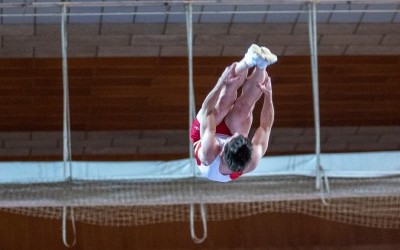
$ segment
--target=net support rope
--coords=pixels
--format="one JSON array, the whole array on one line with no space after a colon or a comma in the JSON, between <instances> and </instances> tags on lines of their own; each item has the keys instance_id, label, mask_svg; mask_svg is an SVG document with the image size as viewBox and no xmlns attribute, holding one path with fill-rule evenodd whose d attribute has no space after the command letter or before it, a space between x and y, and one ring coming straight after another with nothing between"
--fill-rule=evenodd
<instances>
[{"instance_id":1,"label":"net support rope","mask_svg":"<svg viewBox=\"0 0 400 250\"><path fill-rule=\"evenodd\" d=\"M69 97L68 74L67 51L68 46L67 39L67 30L66 26L67 20L66 19L67 8L64 4L61 9L62 9L61 22L61 30L62 64L63 88L63 160L64 176L67 181L72 181L72 167L71 163L72 159L71 150L71 137L70 118ZM69 248L73 247L76 243L76 231L74 215L73 211L73 207L63 206L62 211L62 237L64 245ZM70 218L73 236L71 244L68 241L68 229L67 224L68 216L68 208L70 211Z\"/></svg>"},{"instance_id":2,"label":"net support rope","mask_svg":"<svg viewBox=\"0 0 400 250\"><path fill-rule=\"evenodd\" d=\"M192 5L190 2L185 5L186 11L186 26L187 36L188 58L189 84L189 132L191 123L194 119L196 114L195 107L195 102L193 80L193 22ZM200 238L196 235L194 222L196 213L195 212L196 204L191 202L190 207L190 229L191 237L195 243L201 244L207 237L207 222L205 204L200 202L199 206L200 208L200 212L203 228L203 236ZM196 168L195 164L193 148L193 144L190 139L189 142L190 162L193 172L193 184L190 189L192 193L196 191L193 187L196 187L195 178L195 172Z\"/></svg>"},{"instance_id":3,"label":"net support rope","mask_svg":"<svg viewBox=\"0 0 400 250\"><path fill-rule=\"evenodd\" d=\"M321 164L321 140L320 123L319 100L319 92L318 88L319 84L318 79L318 68L317 35L317 19L316 12L317 14L316 2L314 2L309 4L309 18L308 22L309 26L309 34L310 52L312 72L312 79L313 101L314 114L315 130L315 145L316 177L316 189L320 191L321 199L324 205L328 205L327 199L325 199L325 189L328 195L330 191L328 178Z\"/></svg>"}]
</instances>

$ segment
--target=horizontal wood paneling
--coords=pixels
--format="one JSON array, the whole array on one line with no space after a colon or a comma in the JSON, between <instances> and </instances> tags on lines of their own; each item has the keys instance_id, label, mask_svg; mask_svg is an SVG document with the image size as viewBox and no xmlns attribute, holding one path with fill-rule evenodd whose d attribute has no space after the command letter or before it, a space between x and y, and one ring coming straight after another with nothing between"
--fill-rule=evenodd
<instances>
[{"instance_id":1,"label":"horizontal wood paneling","mask_svg":"<svg viewBox=\"0 0 400 250\"><path fill-rule=\"evenodd\" d=\"M187 58L74 58L69 60L69 69L71 124L73 130L164 129L184 129L188 127L188 79ZM400 56L357 56L335 57L324 56L319 58L319 66L321 121L321 126L348 126L393 125L400 124L400 116L397 111L400 104ZM62 128L62 92L61 59L0 59L0 130L57 130ZM268 71L273 81L274 100L276 109L275 127L304 127L313 125L313 111L310 58L303 56L296 57L281 57L276 65L271 66ZM197 109L225 67L238 58L226 57L194 58L194 79ZM254 123L258 123L259 103L255 110Z\"/></svg>"},{"instance_id":2,"label":"horizontal wood paneling","mask_svg":"<svg viewBox=\"0 0 400 250\"><path fill-rule=\"evenodd\" d=\"M201 244L195 244L190 237L189 222L184 222L132 227L113 227L97 226L77 223L77 245L71 249L99 250L104 249L157 249L161 250L174 249L258 249L353 249L363 249L367 250L382 249L398 249L400 245L400 231L361 227L332 222L299 214L275 213L269 213L228 221L208 222L208 236L205 242ZM65 249L62 243L61 232L61 221L28 217L0 212L0 249L15 250L35 249L50 250ZM201 227L196 227L197 233L201 235ZM386 246L393 246L390 248L383 248Z\"/></svg>"}]
</instances>

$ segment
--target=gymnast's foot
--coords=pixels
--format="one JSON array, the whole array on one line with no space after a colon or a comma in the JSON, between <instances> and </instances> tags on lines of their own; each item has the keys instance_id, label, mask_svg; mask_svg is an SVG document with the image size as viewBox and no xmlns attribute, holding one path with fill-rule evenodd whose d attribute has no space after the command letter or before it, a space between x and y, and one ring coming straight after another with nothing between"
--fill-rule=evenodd
<instances>
[{"instance_id":1,"label":"gymnast's foot","mask_svg":"<svg viewBox=\"0 0 400 250\"><path fill-rule=\"evenodd\" d=\"M276 62L277 60L277 56L272 53L271 52L268 48L264 47L260 47L256 44L252 44L245 55L244 59L247 65L250 67L256 66L261 69L265 69L268 66Z\"/></svg>"}]
</instances>

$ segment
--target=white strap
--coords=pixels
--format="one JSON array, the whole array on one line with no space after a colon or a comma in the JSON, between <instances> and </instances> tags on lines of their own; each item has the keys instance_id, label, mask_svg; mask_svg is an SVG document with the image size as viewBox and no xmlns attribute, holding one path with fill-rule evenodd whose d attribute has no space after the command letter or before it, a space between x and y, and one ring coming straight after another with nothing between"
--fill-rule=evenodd
<instances>
[{"instance_id":1,"label":"white strap","mask_svg":"<svg viewBox=\"0 0 400 250\"><path fill-rule=\"evenodd\" d=\"M206 211L205 204L199 204L200 208L200 212L202 221L203 229L203 236L202 238L198 238L195 232L194 226L195 210L195 204L191 203L193 204L190 204L190 224L191 236L194 242L198 244L202 243L207 237L207 228Z\"/></svg>"},{"instance_id":2,"label":"white strap","mask_svg":"<svg viewBox=\"0 0 400 250\"><path fill-rule=\"evenodd\" d=\"M323 168L321 166L320 168L321 176L321 180L324 180L323 185L321 185L320 192L320 197L323 204L327 206L330 204L330 196L329 198L330 192L330 187L328 177L325 172ZM326 195L328 195L328 196L326 199Z\"/></svg>"},{"instance_id":3,"label":"white strap","mask_svg":"<svg viewBox=\"0 0 400 250\"><path fill-rule=\"evenodd\" d=\"M68 207L65 206L63 207L62 222L62 236L64 245L69 248L73 247L76 243L76 228L75 224L74 211L72 207L69 207L70 209L70 214L71 224L73 236L72 243L68 243L68 239L67 232L68 231L67 226L67 221Z\"/></svg>"}]
</instances>

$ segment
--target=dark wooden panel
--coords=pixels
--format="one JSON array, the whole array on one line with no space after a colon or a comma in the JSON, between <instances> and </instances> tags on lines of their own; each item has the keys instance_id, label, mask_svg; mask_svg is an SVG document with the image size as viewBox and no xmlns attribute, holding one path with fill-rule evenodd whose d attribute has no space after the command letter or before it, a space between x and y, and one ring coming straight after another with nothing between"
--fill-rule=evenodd
<instances>
[{"instance_id":1,"label":"dark wooden panel","mask_svg":"<svg viewBox=\"0 0 400 250\"><path fill-rule=\"evenodd\" d=\"M106 249L165 249L238 249L242 250L249 249L312 249L316 248L321 249L388 249L383 246L392 244L394 250L400 246L400 230L390 230L362 227L332 222L299 214L269 213L228 221L208 222L208 236L205 242L199 245L194 243L190 238L189 223L185 222L161 224L133 227L113 227L97 226L77 223L77 244L73 249L97 250ZM46 250L66 249L62 244L61 231L61 222L57 220L42 219L11 214L0 212L0 249L15 250L35 249ZM202 228L197 228L199 235Z\"/></svg>"},{"instance_id":2,"label":"dark wooden panel","mask_svg":"<svg viewBox=\"0 0 400 250\"><path fill-rule=\"evenodd\" d=\"M116 129L186 129L188 108L188 83L187 58L75 58L69 60L69 69L71 117L72 129L112 130ZM324 56L319 59L321 120L325 126L394 125L400 124L400 115L396 112L400 97L400 56L364 56L332 57ZM1 59L0 64L0 130L21 130L32 129L47 130L57 128L62 124L62 96L61 59ZM299 56L297 57L282 57L277 64L269 68L269 73L273 80L274 99L277 112L275 126L313 126L312 90L310 61L309 57ZM203 99L214 85L224 67L239 58L223 57L219 58L194 58L194 79L196 107L199 108ZM259 103L255 110L255 122L257 122L260 109Z\"/></svg>"}]
</instances>

